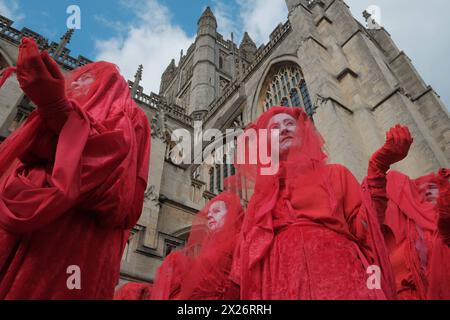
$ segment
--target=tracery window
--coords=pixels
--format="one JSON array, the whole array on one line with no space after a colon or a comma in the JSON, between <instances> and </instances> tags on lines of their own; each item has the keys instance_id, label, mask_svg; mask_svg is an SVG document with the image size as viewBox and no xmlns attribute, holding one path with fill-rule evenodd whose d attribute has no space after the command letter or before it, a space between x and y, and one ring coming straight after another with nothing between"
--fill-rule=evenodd
<instances>
[{"instance_id":1,"label":"tracery window","mask_svg":"<svg viewBox=\"0 0 450 320\"><path fill-rule=\"evenodd\" d=\"M235 168L233 164L234 160L234 153L236 149L237 137L234 137L232 141L227 141L227 137L223 137L223 145L215 151L217 152L216 157L222 157L222 163L213 165L209 170L209 192L216 194L218 194L224 190L225 187L224 180L236 174ZM241 119L239 122L241 125L242 118L242 114L235 119ZM233 129L237 127L232 126Z\"/></svg>"},{"instance_id":2,"label":"tracery window","mask_svg":"<svg viewBox=\"0 0 450 320\"><path fill-rule=\"evenodd\" d=\"M267 91L265 95L264 105L266 110L275 105L298 107L304 108L307 114L312 118L313 112L313 108L307 86L299 67L293 64L291 64L280 68L272 77L272 80L267 87Z\"/></svg>"},{"instance_id":3,"label":"tracery window","mask_svg":"<svg viewBox=\"0 0 450 320\"><path fill-rule=\"evenodd\" d=\"M214 193L214 185L215 187L214 183L215 179L214 174L214 170L212 167L209 171L209 179L210 177L209 186L209 191L212 193Z\"/></svg>"}]
</instances>

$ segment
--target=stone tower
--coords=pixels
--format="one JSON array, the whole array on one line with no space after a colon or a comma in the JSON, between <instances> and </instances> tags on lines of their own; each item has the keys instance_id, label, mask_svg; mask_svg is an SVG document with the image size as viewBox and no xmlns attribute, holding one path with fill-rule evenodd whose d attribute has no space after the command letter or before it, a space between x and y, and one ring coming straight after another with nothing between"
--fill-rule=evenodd
<instances>
[{"instance_id":1,"label":"stone tower","mask_svg":"<svg viewBox=\"0 0 450 320\"><path fill-rule=\"evenodd\" d=\"M246 32L245 32L239 48L240 51L244 59L246 59L250 61L254 60L257 49L255 42L251 39L250 35Z\"/></svg>"},{"instance_id":2,"label":"stone tower","mask_svg":"<svg viewBox=\"0 0 450 320\"><path fill-rule=\"evenodd\" d=\"M195 50L193 64L193 71L191 87L191 95L192 97L188 114L192 114L193 119L201 119L207 112L209 104L213 101L216 96L216 50L217 28L217 21L210 8L207 7L198 21L198 28L197 37L195 41Z\"/></svg>"},{"instance_id":3,"label":"stone tower","mask_svg":"<svg viewBox=\"0 0 450 320\"><path fill-rule=\"evenodd\" d=\"M160 89L160 93L164 92L175 75L176 69L175 59L172 59L171 62L164 72L161 78Z\"/></svg>"},{"instance_id":4,"label":"stone tower","mask_svg":"<svg viewBox=\"0 0 450 320\"><path fill-rule=\"evenodd\" d=\"M204 118L209 112L213 102L221 97L228 86L239 78L255 58L257 51L256 45L249 34L245 32L239 47L235 42L231 33L231 40L225 40L223 35L217 32L217 22L212 10L208 6L198 20L197 36L194 43L186 51L182 50L178 66L173 58L161 78L160 95L171 104L175 104L183 108L188 116L195 120Z\"/></svg>"}]
</instances>

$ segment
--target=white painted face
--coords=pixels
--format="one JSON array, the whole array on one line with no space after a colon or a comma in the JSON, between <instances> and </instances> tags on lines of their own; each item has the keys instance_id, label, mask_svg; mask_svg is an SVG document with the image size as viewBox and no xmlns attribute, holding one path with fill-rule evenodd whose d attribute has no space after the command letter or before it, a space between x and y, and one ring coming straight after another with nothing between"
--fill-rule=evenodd
<instances>
[{"instance_id":1,"label":"white painted face","mask_svg":"<svg viewBox=\"0 0 450 320\"><path fill-rule=\"evenodd\" d=\"M293 144L295 139L295 134L297 127L297 122L295 118L290 115L286 113L280 113L272 117L268 124L267 128L269 131L269 139L271 139L271 130L279 130L279 144L280 156L286 155L286 154L289 149Z\"/></svg>"},{"instance_id":2,"label":"white painted face","mask_svg":"<svg viewBox=\"0 0 450 320\"><path fill-rule=\"evenodd\" d=\"M212 231L218 230L219 229L223 226L225 221L225 217L227 213L227 209L226 205L224 201L215 201L209 208L207 216L208 222L208 228Z\"/></svg>"},{"instance_id":3,"label":"white painted face","mask_svg":"<svg viewBox=\"0 0 450 320\"><path fill-rule=\"evenodd\" d=\"M91 74L87 73L82 75L77 79L73 82L72 82L70 86L70 90L74 93L74 97L83 96L87 94L89 90L91 84L93 83L95 79L94 78Z\"/></svg>"},{"instance_id":4,"label":"white painted face","mask_svg":"<svg viewBox=\"0 0 450 320\"><path fill-rule=\"evenodd\" d=\"M422 184L419 187L421 193L424 197L426 201L431 203L436 206L439 196L439 189L437 184L433 182L426 182Z\"/></svg>"}]
</instances>

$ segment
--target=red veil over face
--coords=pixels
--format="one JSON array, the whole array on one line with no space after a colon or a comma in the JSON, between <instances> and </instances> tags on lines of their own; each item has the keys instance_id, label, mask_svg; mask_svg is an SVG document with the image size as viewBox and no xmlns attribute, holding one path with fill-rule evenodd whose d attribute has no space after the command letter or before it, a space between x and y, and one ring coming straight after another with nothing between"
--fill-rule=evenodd
<instances>
[{"instance_id":1,"label":"red veil over face","mask_svg":"<svg viewBox=\"0 0 450 320\"><path fill-rule=\"evenodd\" d=\"M270 136L271 131L263 132L263 130L268 130L267 126L272 118L276 115L281 114L287 114L296 119L297 125L297 131L295 132L296 142L290 147L284 160L279 160L282 162L281 171L290 164L312 166L316 166L325 165L327 156L323 150L324 140L315 128L312 122L301 108L276 107L272 107L258 118L256 122L249 125L242 136L238 138L239 147L238 147L234 165L241 178L244 177L249 180L251 184L256 182L257 179L270 179L275 177L277 173L273 174L265 174L262 169L269 167L274 163L267 163L266 156L271 156ZM255 162L255 152L257 157Z\"/></svg>"},{"instance_id":2,"label":"red veil over face","mask_svg":"<svg viewBox=\"0 0 450 320\"><path fill-rule=\"evenodd\" d=\"M80 109L85 116L96 126L102 127L102 123L108 126L117 121L121 116L125 116L132 121L137 120L142 121L145 114L137 107L133 99L131 98L128 85L125 79L121 75L117 66L108 62L100 61L101 62L92 63L74 70L66 76L66 94L69 99L77 110ZM0 146L0 163L2 166L2 172L27 150L34 141L37 132L42 133L43 117L39 116L40 112L38 109L34 111L23 125L6 139ZM15 68L7 68L4 72L4 77L10 76L15 70ZM145 172L142 172L140 176L146 179Z\"/></svg>"},{"instance_id":3,"label":"red veil over face","mask_svg":"<svg viewBox=\"0 0 450 320\"><path fill-rule=\"evenodd\" d=\"M66 94L70 102L70 109L46 110L36 109L22 126L0 145L0 165L3 175L1 186L0 215L0 245L3 249L0 253L0 298L23 299L112 298L119 273L120 259L128 231L137 221L141 213L144 193L147 184L150 146L150 130L147 115L133 102L127 83L115 65L105 62L96 62L72 71L67 77ZM67 290L67 268L70 264L79 266L84 276L82 290ZM91 79L82 85L72 85L82 77Z\"/></svg>"},{"instance_id":4,"label":"red veil over face","mask_svg":"<svg viewBox=\"0 0 450 320\"><path fill-rule=\"evenodd\" d=\"M332 230L341 239L345 238L351 240L344 245L359 247L355 251L364 251L364 264L372 263L382 266L383 272L388 269L388 260L385 248L376 248L376 242L382 243L383 239L369 200L362 195L361 187L347 169L338 165L327 165L327 155L323 150L324 141L302 108L272 107L246 129L242 139L238 139L238 143L242 143L243 139L251 140L244 148L239 148L236 162L237 176L247 181L238 185L244 189L254 188L243 223L242 238L235 254L236 258L233 263L232 276L233 280L241 285L241 299L270 299L278 297L293 299L298 299L299 288L290 287L289 282L296 283L297 278L271 279L269 274L280 265L304 263L300 261L289 261L288 257L275 252L283 252L288 247L279 247L275 240L276 236L291 226L303 226L307 236L311 226L326 237L335 237L324 229ZM296 121L295 141L288 150L288 154L280 159L279 170L273 174L264 174L261 168L269 166L262 161L260 151L265 153L265 144L270 144L266 139L266 133L261 134L261 129L266 129L273 116L283 113L292 116ZM339 285L333 289L328 288L319 295L323 298L338 297ZM248 155L249 149L258 146L258 161L253 165ZM365 295L367 289L363 275L359 274L360 280L355 284ZM358 238L356 229L364 229L365 245ZM248 133L248 130L257 130L256 138ZM298 237L290 231L283 233L282 239L288 233ZM285 290L280 286L274 283L285 283ZM369 230L366 237L366 230L359 225L364 225ZM288 240L281 246L291 246ZM336 290L327 296L326 290ZM305 299L310 293L299 295ZM301 248L292 247L292 250L301 251ZM247 159L238 153L246 153ZM365 202L370 208L366 210ZM366 273L364 269L358 273ZM247 160L242 164L242 158ZM293 252L288 255L297 255ZM381 298L386 296L380 293ZM280 272L279 277L284 277ZM306 287L304 282L301 287ZM316 194L314 190L321 192Z\"/></svg>"},{"instance_id":5,"label":"red veil over face","mask_svg":"<svg viewBox=\"0 0 450 320\"><path fill-rule=\"evenodd\" d=\"M385 224L392 233L393 239L388 238L391 252L391 260L396 272L397 288L401 299L450 299L450 244L449 237L450 223L444 218L450 216L449 181L448 183L449 173L448 169L441 169L438 174L431 173L414 180L399 172L390 171L387 177L387 192L389 200L386 212ZM440 196L437 204L427 201L423 187L431 183L440 188Z\"/></svg>"},{"instance_id":6,"label":"red veil over face","mask_svg":"<svg viewBox=\"0 0 450 320\"><path fill-rule=\"evenodd\" d=\"M170 254L159 269L157 275L153 290L153 297L157 299L178 299L187 300L220 299L228 298L232 287L228 280L237 238L241 228L243 213L239 197L229 192L223 192L208 202L204 208L194 218L190 235L185 248ZM227 212L222 225L213 230L209 227L208 214L212 205L220 201L225 204Z\"/></svg>"}]
</instances>

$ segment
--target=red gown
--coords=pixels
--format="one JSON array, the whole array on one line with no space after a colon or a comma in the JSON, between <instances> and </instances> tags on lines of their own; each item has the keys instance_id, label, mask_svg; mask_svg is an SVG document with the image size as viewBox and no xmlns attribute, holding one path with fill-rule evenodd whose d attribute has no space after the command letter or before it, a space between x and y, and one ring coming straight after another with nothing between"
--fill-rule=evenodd
<instances>
[{"instance_id":1,"label":"red gown","mask_svg":"<svg viewBox=\"0 0 450 320\"><path fill-rule=\"evenodd\" d=\"M239 197L229 192L223 192L207 203L205 207L198 213L194 219L187 245L184 249L171 253L164 261L158 270L153 289L152 298L159 300L171 300L175 299L186 300L233 300L239 298L239 291L229 278L233 259L233 255L242 223L243 212L241 206ZM207 226L207 217L209 208L216 201L223 201L227 209L223 225L216 230L210 230Z\"/></svg>"},{"instance_id":2,"label":"red gown","mask_svg":"<svg viewBox=\"0 0 450 320\"><path fill-rule=\"evenodd\" d=\"M261 292L250 290L248 298L270 300L308 300L375 299L384 299L385 296L381 290L370 290L367 286L367 267L374 262L373 258L367 256L367 214L362 203L359 184L350 172L340 165L328 165L327 169L337 200L335 211L331 204L322 200L329 197L321 182L321 177L314 172L298 172L281 187L281 193L272 217L273 229L273 238L270 247L258 265L261 275Z\"/></svg>"},{"instance_id":3,"label":"red gown","mask_svg":"<svg viewBox=\"0 0 450 320\"><path fill-rule=\"evenodd\" d=\"M184 273L185 274L191 258L184 253L184 251L176 251L169 254L158 269L155 278L155 280L152 292L152 300L174 300L179 296L183 277Z\"/></svg>"},{"instance_id":4,"label":"red gown","mask_svg":"<svg viewBox=\"0 0 450 320\"><path fill-rule=\"evenodd\" d=\"M365 181L363 189L348 169L340 165L327 165L321 149L323 142L304 112L297 108L274 107L261 116L254 128L266 128L268 122L275 114L286 113L297 119L296 139L302 144L294 144L289 150L287 161L283 161L277 174L273 176L256 175L254 193L248 206L243 228L243 233L239 249L236 253L232 271L232 279L241 286L241 299L263 300L304 300L383 299L392 298L392 277L377 218L371 197L383 197L383 189L370 189ZM381 287L371 289L368 285L369 276L368 267L374 265L380 267L382 274L380 275ZM239 174L250 176L255 172L249 165L238 166Z\"/></svg>"},{"instance_id":5,"label":"red gown","mask_svg":"<svg viewBox=\"0 0 450 320\"><path fill-rule=\"evenodd\" d=\"M102 62L86 66L75 71L76 76L88 72L96 74L95 90L84 100L72 98L71 107L64 118L58 113L44 116L36 109L21 129L2 146L8 155L1 159L1 163L9 161L16 150L24 149L10 174L2 182L0 188L0 293L0 299L112 299L119 275L120 261L129 229L137 222L142 210L143 196L147 181L150 145L150 130L146 114L132 102L127 84L114 65ZM81 289L70 289L71 266L79 266ZM25 136L29 136L29 132L37 132L27 146L14 144Z\"/></svg>"},{"instance_id":6,"label":"red gown","mask_svg":"<svg viewBox=\"0 0 450 320\"><path fill-rule=\"evenodd\" d=\"M207 247L202 249L203 252L197 257L191 260L181 279L180 293L177 295L177 299L184 300L239 300L239 288L230 278L230 274L233 258L233 253L237 243L238 233L231 234L229 233L226 238L213 239ZM216 241L222 241L222 245L218 245Z\"/></svg>"},{"instance_id":7,"label":"red gown","mask_svg":"<svg viewBox=\"0 0 450 320\"><path fill-rule=\"evenodd\" d=\"M423 200L414 182L401 172L391 171L388 175L387 192L389 201L387 206L384 230L386 240L390 254L390 259L394 270L398 297L405 300L432 299L450 299L450 248L442 240L437 230L438 212L436 206Z\"/></svg>"}]
</instances>

